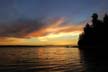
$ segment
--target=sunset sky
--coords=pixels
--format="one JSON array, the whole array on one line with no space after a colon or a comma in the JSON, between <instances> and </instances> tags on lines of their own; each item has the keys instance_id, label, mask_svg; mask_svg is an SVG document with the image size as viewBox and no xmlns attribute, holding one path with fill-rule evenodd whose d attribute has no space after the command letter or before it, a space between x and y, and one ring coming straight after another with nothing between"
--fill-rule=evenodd
<instances>
[{"instance_id":1,"label":"sunset sky","mask_svg":"<svg viewBox=\"0 0 108 72\"><path fill-rule=\"evenodd\" d=\"M92 13L97 13L100 15L100 19L104 14L104 13L108 13L108 0L0 0L0 45L76 45L78 40L79 35L82 31L84 25L88 22L90 22Z\"/></svg>"}]
</instances>

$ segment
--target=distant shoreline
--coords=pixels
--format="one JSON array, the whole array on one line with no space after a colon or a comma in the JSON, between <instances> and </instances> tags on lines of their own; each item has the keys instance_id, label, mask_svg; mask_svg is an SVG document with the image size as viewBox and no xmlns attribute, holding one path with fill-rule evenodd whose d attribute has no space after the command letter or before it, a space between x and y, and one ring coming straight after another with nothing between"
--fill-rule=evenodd
<instances>
[{"instance_id":1,"label":"distant shoreline","mask_svg":"<svg viewBox=\"0 0 108 72\"><path fill-rule=\"evenodd\" d=\"M37 45L39 46L29 45L0 45L0 49L2 47L65 47L69 48L73 47L74 48L79 47L75 45L74 46L68 45L47 45L41 46Z\"/></svg>"}]
</instances>

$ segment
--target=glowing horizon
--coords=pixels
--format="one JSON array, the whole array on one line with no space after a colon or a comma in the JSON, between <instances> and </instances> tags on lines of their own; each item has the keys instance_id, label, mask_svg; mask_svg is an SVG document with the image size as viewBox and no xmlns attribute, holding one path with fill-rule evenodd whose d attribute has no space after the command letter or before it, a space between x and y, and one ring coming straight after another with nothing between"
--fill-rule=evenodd
<instances>
[{"instance_id":1,"label":"glowing horizon","mask_svg":"<svg viewBox=\"0 0 108 72\"><path fill-rule=\"evenodd\" d=\"M14 30L17 30L17 33L13 34L15 33L10 34L6 32L7 35L4 37L0 37L0 45L77 45L77 43L79 35L82 31L82 29L83 25L81 24L76 25L71 23L65 22L65 18L60 18L52 21L48 24L42 25L42 27L37 30L36 28L32 29L34 30L29 33L26 32L27 28L28 29L30 28L23 27L23 25L18 24L21 26L18 26L23 28L21 30L20 28L18 29L22 31L20 32L19 33L17 29ZM33 24L32 27L34 26Z\"/></svg>"},{"instance_id":2,"label":"glowing horizon","mask_svg":"<svg viewBox=\"0 0 108 72\"><path fill-rule=\"evenodd\" d=\"M2 42L4 41L0 42L0 45L77 45L77 43L79 35L81 32L77 31L77 32L61 33L57 34L50 34L45 36L39 37L24 38L12 38L10 37L6 39L4 40L6 41Z\"/></svg>"}]
</instances>

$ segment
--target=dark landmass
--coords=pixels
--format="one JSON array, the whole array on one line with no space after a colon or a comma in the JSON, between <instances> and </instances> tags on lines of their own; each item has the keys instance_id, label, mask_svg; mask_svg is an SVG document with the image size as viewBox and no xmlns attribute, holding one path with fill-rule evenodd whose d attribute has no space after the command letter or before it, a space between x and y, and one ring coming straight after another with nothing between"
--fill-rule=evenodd
<instances>
[{"instance_id":1,"label":"dark landmass","mask_svg":"<svg viewBox=\"0 0 108 72\"><path fill-rule=\"evenodd\" d=\"M99 21L98 16L95 12L92 16L92 25L91 25L87 23L85 27L84 28L84 32L80 35L78 43L78 45L80 49L82 48L86 49L84 48L97 48L97 49L101 48L102 49L101 47L107 47L107 40L108 36L107 31L108 27L107 29L108 21L108 16L106 13L105 15L103 19L104 20L100 20Z\"/></svg>"},{"instance_id":2,"label":"dark landmass","mask_svg":"<svg viewBox=\"0 0 108 72\"><path fill-rule=\"evenodd\" d=\"M108 50L107 52L108 44L108 33L107 35L108 26L107 28L108 22L108 16L106 13L105 15L103 19L104 20L100 20L99 21L98 16L95 12L92 16L92 25L91 25L87 23L85 27L84 28L84 32L80 35L78 43L78 46L80 50L81 59L83 63L86 67L85 67L87 72L108 72L108 68L107 70L108 66L107 66L108 64L107 63L108 59L107 61Z\"/></svg>"}]
</instances>

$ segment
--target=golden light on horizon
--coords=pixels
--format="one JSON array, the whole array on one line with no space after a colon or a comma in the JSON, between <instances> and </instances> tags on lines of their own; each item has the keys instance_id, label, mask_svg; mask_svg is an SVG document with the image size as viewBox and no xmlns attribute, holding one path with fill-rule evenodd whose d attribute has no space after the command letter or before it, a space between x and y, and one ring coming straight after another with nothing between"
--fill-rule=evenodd
<instances>
[{"instance_id":1,"label":"golden light on horizon","mask_svg":"<svg viewBox=\"0 0 108 72\"><path fill-rule=\"evenodd\" d=\"M80 25L65 22L64 18L63 17L57 20L53 20L55 21L50 22L50 24L45 24L45 27L43 24L43 27L38 30L37 29L26 35L22 37L17 37L19 38L15 37L7 37L3 39L1 37L0 41L1 39L0 45L77 45L77 43L79 35L82 31L83 26L82 24L78 24Z\"/></svg>"},{"instance_id":2,"label":"golden light on horizon","mask_svg":"<svg viewBox=\"0 0 108 72\"><path fill-rule=\"evenodd\" d=\"M62 33L63 32L55 34L52 33L45 36L39 37L24 38L6 38L8 39L4 42L0 42L1 45L8 45L6 44L11 45L76 45L79 35L81 32L82 31L74 31L76 32Z\"/></svg>"}]
</instances>

